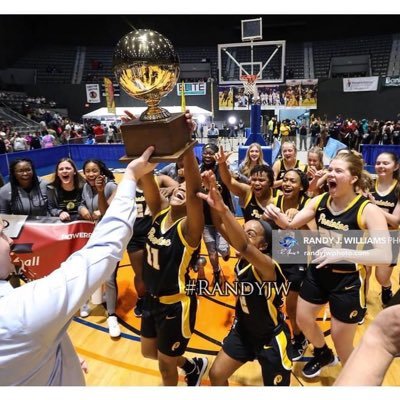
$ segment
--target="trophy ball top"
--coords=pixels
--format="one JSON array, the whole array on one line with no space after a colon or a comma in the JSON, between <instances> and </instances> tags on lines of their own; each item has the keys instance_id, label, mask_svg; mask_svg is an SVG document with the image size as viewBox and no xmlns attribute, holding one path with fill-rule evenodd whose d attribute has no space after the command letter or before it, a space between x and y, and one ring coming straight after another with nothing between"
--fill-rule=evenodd
<instances>
[{"instance_id":1,"label":"trophy ball top","mask_svg":"<svg viewBox=\"0 0 400 400\"><path fill-rule=\"evenodd\" d=\"M127 93L133 97L145 100L147 96L151 93L157 92L157 96L162 97L171 91L175 85L178 79L180 70L179 65L179 59L170 40L156 31L145 29L139 29L130 32L121 38L115 47L113 58L113 70L119 84Z\"/></svg>"}]
</instances>

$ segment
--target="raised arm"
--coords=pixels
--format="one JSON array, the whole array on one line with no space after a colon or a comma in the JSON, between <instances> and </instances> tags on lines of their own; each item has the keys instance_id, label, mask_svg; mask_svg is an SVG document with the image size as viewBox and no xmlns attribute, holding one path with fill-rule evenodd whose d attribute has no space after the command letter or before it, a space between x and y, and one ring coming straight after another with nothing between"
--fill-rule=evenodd
<instances>
[{"instance_id":1,"label":"raised arm","mask_svg":"<svg viewBox=\"0 0 400 400\"><path fill-rule=\"evenodd\" d=\"M224 203L222 197L217 188L215 176L212 171L206 171L205 175L203 175L203 179L207 179L209 182L209 191L208 195L202 193L198 193L198 196L207 202L220 216L229 242L247 261L253 265L262 279L271 281L276 279L275 268L272 259L263 253L251 243L247 235L243 229L229 209Z\"/></svg>"},{"instance_id":2,"label":"raised arm","mask_svg":"<svg viewBox=\"0 0 400 400\"><path fill-rule=\"evenodd\" d=\"M21 324L21 340L27 340L32 347L32 341L36 340L46 344L51 340L60 335L61 330L68 327L67 323L78 309L91 295L110 275L122 257L132 233L132 227L136 217L135 193L136 189L136 183L143 173L150 171L155 167L147 161L153 150L153 146L146 150L142 156L129 164L113 201L102 220L98 224L86 245L80 250L74 253L56 270L45 278L31 282L17 289L7 297L7 307L1 308L1 315L7 313L17 324ZM51 312L48 311L51 303Z\"/></svg>"},{"instance_id":3,"label":"raised arm","mask_svg":"<svg viewBox=\"0 0 400 400\"><path fill-rule=\"evenodd\" d=\"M248 193L251 189L249 185L242 183L238 182L231 174L228 167L227 163L227 159L232 155L232 152L224 152L223 148L224 147L220 146L219 152L215 154L216 161L219 167L219 170L222 181L227 187L230 192L239 197L242 203L244 201Z\"/></svg>"},{"instance_id":4,"label":"raised arm","mask_svg":"<svg viewBox=\"0 0 400 400\"><path fill-rule=\"evenodd\" d=\"M369 250L353 250L345 248L324 248L318 251L319 256L312 261L318 264L317 269L326 265L336 263L342 261L370 266L388 265L391 263L392 255L390 237L385 218L382 211L375 205L369 203L365 207L361 217L361 224L367 228L368 232L368 236L373 244L373 248Z\"/></svg>"},{"instance_id":5,"label":"raised arm","mask_svg":"<svg viewBox=\"0 0 400 400\"><path fill-rule=\"evenodd\" d=\"M169 197L172 194L173 190L179 186L179 183L169 176L167 175L157 175L156 178L158 184L160 189L161 194L165 197Z\"/></svg>"},{"instance_id":6,"label":"raised arm","mask_svg":"<svg viewBox=\"0 0 400 400\"><path fill-rule=\"evenodd\" d=\"M315 209L317 202L317 198L312 198L302 210L297 213L291 222L286 214L281 212L279 208L272 204L267 205L262 218L266 220L271 220L275 222L280 228L285 229L297 229L305 225L315 218Z\"/></svg>"},{"instance_id":7,"label":"raised arm","mask_svg":"<svg viewBox=\"0 0 400 400\"><path fill-rule=\"evenodd\" d=\"M382 385L386 373L393 360L400 352L400 305L395 305L380 312L362 337L358 346L354 349L334 384L336 386L359 386L364 385L375 386Z\"/></svg>"},{"instance_id":8,"label":"raised arm","mask_svg":"<svg viewBox=\"0 0 400 400\"><path fill-rule=\"evenodd\" d=\"M161 195L156 179L152 171L151 173L144 175L140 180L140 181L146 201L147 205L149 208L153 217L157 215L161 210L167 207L168 203L166 199Z\"/></svg>"},{"instance_id":9,"label":"raised arm","mask_svg":"<svg viewBox=\"0 0 400 400\"><path fill-rule=\"evenodd\" d=\"M185 238L189 244L194 247L199 244L204 228L204 217L202 200L196 196L201 189L201 178L198 163L193 151L194 150L190 150L185 153L183 158L184 168L184 174L186 185L186 204L187 218L183 225L183 233Z\"/></svg>"}]
</instances>

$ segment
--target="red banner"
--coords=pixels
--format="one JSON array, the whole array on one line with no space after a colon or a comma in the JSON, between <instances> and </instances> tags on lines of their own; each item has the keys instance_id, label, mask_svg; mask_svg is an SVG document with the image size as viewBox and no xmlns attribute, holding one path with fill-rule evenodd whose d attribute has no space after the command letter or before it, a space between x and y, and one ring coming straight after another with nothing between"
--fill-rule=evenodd
<instances>
[{"instance_id":1,"label":"red banner","mask_svg":"<svg viewBox=\"0 0 400 400\"><path fill-rule=\"evenodd\" d=\"M14 240L13 250L17 256L16 261L20 261L22 265L20 271L21 278L27 281L38 279L44 277L59 267L61 263L67 259L69 255L80 249L86 244L94 229L94 223L87 221L77 221L65 223L61 222L58 218L48 217L41 217L27 218L26 216L8 215L3 214L2 217L6 227L5 233Z\"/></svg>"}]
</instances>

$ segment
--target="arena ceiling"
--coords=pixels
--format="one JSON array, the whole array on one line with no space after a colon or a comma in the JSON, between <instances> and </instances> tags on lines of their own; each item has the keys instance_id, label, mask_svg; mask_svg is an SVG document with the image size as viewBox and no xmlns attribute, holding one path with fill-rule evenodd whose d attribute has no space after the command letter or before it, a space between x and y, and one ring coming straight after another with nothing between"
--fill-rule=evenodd
<instances>
[{"instance_id":1,"label":"arena ceiling","mask_svg":"<svg viewBox=\"0 0 400 400\"><path fill-rule=\"evenodd\" d=\"M177 46L188 46L215 45L219 43L241 42L241 20L254 18L263 17L263 40L311 41L378 34L387 34L400 32L399 21L399 15L281 15L277 14L267 15L254 14L250 15L227 14L223 15L198 14L184 15L103 15L0 15L0 25L13 26L22 25L31 33L31 37L44 43L52 43L78 45L115 45L122 36L135 28L146 28L156 30L166 36Z\"/></svg>"}]
</instances>

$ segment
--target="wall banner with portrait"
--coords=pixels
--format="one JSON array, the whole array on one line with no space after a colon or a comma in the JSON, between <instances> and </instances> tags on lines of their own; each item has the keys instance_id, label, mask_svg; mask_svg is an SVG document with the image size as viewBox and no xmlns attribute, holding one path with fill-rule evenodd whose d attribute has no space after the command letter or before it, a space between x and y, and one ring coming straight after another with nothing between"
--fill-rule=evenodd
<instances>
[{"instance_id":1,"label":"wall banner with portrait","mask_svg":"<svg viewBox=\"0 0 400 400\"><path fill-rule=\"evenodd\" d=\"M275 85L257 85L258 92L260 97L261 110L295 108L317 109L318 79L303 79L301 80L287 80L285 84ZM252 99L246 94L244 94L244 87L239 85L230 85L228 86L218 86L218 92L219 96L218 98L219 110L245 110L250 109Z\"/></svg>"},{"instance_id":2,"label":"wall banner with portrait","mask_svg":"<svg viewBox=\"0 0 400 400\"><path fill-rule=\"evenodd\" d=\"M13 260L21 265L19 272L21 279L27 282L41 278L49 274L56 269L73 253L81 249L88 241L94 229L94 223L90 221L83 221L61 222L59 218L51 217L29 217L22 215L11 215L1 214L5 227L4 232L14 240L12 251L16 254Z\"/></svg>"}]
</instances>

